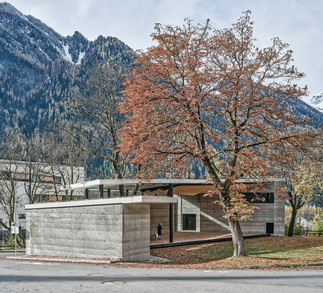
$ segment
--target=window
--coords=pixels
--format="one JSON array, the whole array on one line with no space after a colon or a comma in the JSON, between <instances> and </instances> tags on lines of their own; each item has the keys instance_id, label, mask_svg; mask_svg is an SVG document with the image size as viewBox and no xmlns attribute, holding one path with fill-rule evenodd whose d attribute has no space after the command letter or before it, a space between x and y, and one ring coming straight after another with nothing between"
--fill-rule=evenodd
<instances>
[{"instance_id":1,"label":"window","mask_svg":"<svg viewBox=\"0 0 323 293\"><path fill-rule=\"evenodd\" d=\"M11 173L8 171L0 171L0 179L9 180L10 178Z\"/></svg>"},{"instance_id":2,"label":"window","mask_svg":"<svg viewBox=\"0 0 323 293\"><path fill-rule=\"evenodd\" d=\"M15 181L29 181L29 174L21 173L12 173L12 175Z\"/></svg>"},{"instance_id":3,"label":"window","mask_svg":"<svg viewBox=\"0 0 323 293\"><path fill-rule=\"evenodd\" d=\"M61 177L56 177L55 175L54 179L56 184L61 184Z\"/></svg>"},{"instance_id":4,"label":"window","mask_svg":"<svg viewBox=\"0 0 323 293\"><path fill-rule=\"evenodd\" d=\"M274 203L274 193L244 193L246 200L251 203Z\"/></svg>"},{"instance_id":5,"label":"window","mask_svg":"<svg viewBox=\"0 0 323 293\"><path fill-rule=\"evenodd\" d=\"M24 214L19 214L19 219L25 219L26 217L26 215Z\"/></svg>"},{"instance_id":6,"label":"window","mask_svg":"<svg viewBox=\"0 0 323 293\"><path fill-rule=\"evenodd\" d=\"M52 176L48 176L42 175L40 178L40 182L45 183L53 183L54 181Z\"/></svg>"},{"instance_id":7,"label":"window","mask_svg":"<svg viewBox=\"0 0 323 293\"><path fill-rule=\"evenodd\" d=\"M34 200L35 198L35 202L48 202L49 200L49 196L47 195L36 194Z\"/></svg>"},{"instance_id":8,"label":"window","mask_svg":"<svg viewBox=\"0 0 323 293\"><path fill-rule=\"evenodd\" d=\"M59 196L53 195L49 195L49 201L51 202L62 201L62 195L57 195Z\"/></svg>"}]
</instances>

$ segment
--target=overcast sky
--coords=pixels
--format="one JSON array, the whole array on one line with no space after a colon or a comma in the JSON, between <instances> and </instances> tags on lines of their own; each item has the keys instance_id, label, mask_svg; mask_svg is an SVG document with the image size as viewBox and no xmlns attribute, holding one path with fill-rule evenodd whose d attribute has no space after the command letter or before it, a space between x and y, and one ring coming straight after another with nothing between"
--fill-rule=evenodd
<instances>
[{"instance_id":1,"label":"overcast sky","mask_svg":"<svg viewBox=\"0 0 323 293\"><path fill-rule=\"evenodd\" d=\"M184 18L188 17L197 22L203 23L209 18L213 27L218 28L229 27L238 20L243 11L250 10L252 19L255 23L254 35L259 41L258 46L262 47L270 45L271 38L278 37L283 41L289 43L291 48L294 52L295 65L300 71L305 72L306 76L300 84L308 86L310 93L307 99L323 91L322 77L323 71L323 0L317 0L187 0L7 0L24 14L30 14L42 21L64 36L71 35L77 30L90 40L96 39L99 35L116 37L134 49L145 49L152 44L150 35L153 31L155 23L182 25Z\"/></svg>"}]
</instances>

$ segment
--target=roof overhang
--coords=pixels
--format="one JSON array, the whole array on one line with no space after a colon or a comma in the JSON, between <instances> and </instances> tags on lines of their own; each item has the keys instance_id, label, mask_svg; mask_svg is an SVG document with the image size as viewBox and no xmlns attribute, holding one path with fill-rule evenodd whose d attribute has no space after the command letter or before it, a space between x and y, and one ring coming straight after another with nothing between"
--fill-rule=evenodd
<instances>
[{"instance_id":1,"label":"roof overhang","mask_svg":"<svg viewBox=\"0 0 323 293\"><path fill-rule=\"evenodd\" d=\"M61 208L79 207L88 206L93 206L110 205L123 204L127 205L128 204L171 204L177 203L177 199L175 198L164 196L130 196L128 197L109 198L90 200L74 201L62 202L58 202L38 203L26 205L26 210L44 209Z\"/></svg>"},{"instance_id":2,"label":"roof overhang","mask_svg":"<svg viewBox=\"0 0 323 293\"><path fill-rule=\"evenodd\" d=\"M64 189L71 190L82 190L86 189L99 188L100 184L105 189L115 190L119 190L119 186L123 185L125 190L131 191L135 189L138 184L138 191L145 193L162 194L167 194L171 184L173 188L173 193L179 195L189 195L206 194L212 190L213 184L209 180L201 179L153 179L149 180L133 179L100 179L98 180L88 181L88 182L69 185ZM236 181L240 183L250 184L258 182L260 180L243 179ZM266 179L268 180L263 180L263 182L281 181L281 179Z\"/></svg>"}]
</instances>

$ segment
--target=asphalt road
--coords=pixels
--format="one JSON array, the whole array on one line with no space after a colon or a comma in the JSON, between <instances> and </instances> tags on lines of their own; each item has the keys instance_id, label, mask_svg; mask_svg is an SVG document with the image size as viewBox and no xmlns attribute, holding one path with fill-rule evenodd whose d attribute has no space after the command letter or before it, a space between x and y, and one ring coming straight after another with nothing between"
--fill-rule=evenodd
<instances>
[{"instance_id":1,"label":"asphalt road","mask_svg":"<svg viewBox=\"0 0 323 293\"><path fill-rule=\"evenodd\" d=\"M189 292L255 292L259 293L272 292L297 293L323 292L323 270L285 271L236 270L230 271L215 271L168 269L156 269L122 268L109 265L95 265L64 263L54 263L23 261L0 259L0 293L11 292L86 292L150 292L184 293Z\"/></svg>"}]
</instances>

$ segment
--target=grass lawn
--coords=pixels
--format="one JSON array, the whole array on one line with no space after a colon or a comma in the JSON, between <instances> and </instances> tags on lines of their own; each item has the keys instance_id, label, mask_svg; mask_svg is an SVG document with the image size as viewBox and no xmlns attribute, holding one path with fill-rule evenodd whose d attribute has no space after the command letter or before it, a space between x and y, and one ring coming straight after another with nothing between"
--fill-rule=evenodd
<instances>
[{"instance_id":1,"label":"grass lawn","mask_svg":"<svg viewBox=\"0 0 323 293\"><path fill-rule=\"evenodd\" d=\"M0 247L0 250L12 250L15 248L11 246L2 246L4 247Z\"/></svg>"},{"instance_id":2,"label":"grass lawn","mask_svg":"<svg viewBox=\"0 0 323 293\"><path fill-rule=\"evenodd\" d=\"M225 242L168 248L154 249L150 250L152 255L168 259L170 262L159 264L157 266L170 266L191 268L212 269L239 269L252 268L275 269L283 268L287 266L294 266L323 265L323 237L265 237L245 240L247 257L232 257L232 242Z\"/></svg>"}]
</instances>

